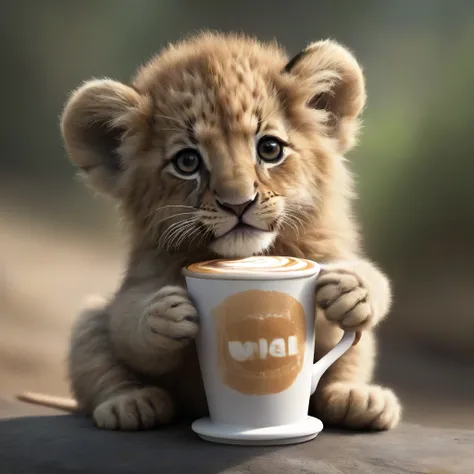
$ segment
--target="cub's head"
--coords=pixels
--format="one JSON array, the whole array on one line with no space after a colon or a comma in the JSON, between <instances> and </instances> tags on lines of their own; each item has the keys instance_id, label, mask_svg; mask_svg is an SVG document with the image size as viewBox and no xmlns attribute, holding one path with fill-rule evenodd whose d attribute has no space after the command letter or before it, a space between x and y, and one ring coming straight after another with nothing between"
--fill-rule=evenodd
<instances>
[{"instance_id":1,"label":"cub's head","mask_svg":"<svg viewBox=\"0 0 474 474\"><path fill-rule=\"evenodd\" d=\"M208 248L219 255L227 257L248 256L268 251L275 240L282 237L297 239L305 226L323 212L326 200L333 199L335 174L342 161L342 154L353 146L358 126L358 118L365 101L365 90L362 72L353 56L343 47L332 41L315 42L290 60L278 46L235 35L204 34L167 48L139 70L131 86L108 79L88 81L74 92L67 103L62 118L61 127L68 154L94 188L113 196L132 225L136 237L158 247L171 249Z\"/></svg>"}]
</instances>

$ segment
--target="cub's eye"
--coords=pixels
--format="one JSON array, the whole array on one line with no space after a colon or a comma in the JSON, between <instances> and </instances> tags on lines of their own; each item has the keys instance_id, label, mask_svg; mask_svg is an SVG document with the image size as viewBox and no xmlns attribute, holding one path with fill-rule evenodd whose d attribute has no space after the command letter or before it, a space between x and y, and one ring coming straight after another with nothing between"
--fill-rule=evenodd
<instances>
[{"instance_id":1,"label":"cub's eye","mask_svg":"<svg viewBox=\"0 0 474 474\"><path fill-rule=\"evenodd\" d=\"M183 175L189 176L195 173L199 170L201 163L201 157L199 153L195 150L191 149L186 149L179 152L175 156L172 161L174 167L177 172Z\"/></svg>"},{"instance_id":2,"label":"cub's eye","mask_svg":"<svg viewBox=\"0 0 474 474\"><path fill-rule=\"evenodd\" d=\"M284 144L278 139L274 137L270 136L263 136L259 141L257 145L257 152L260 159L265 162L270 163L277 163L282 159L284 150Z\"/></svg>"}]
</instances>

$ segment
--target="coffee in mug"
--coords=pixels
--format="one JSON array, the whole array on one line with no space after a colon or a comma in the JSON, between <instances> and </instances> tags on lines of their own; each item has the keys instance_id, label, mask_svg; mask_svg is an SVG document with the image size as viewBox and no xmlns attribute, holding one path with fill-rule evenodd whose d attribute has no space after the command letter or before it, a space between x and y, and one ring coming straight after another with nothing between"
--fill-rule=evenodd
<instances>
[{"instance_id":1,"label":"coffee in mug","mask_svg":"<svg viewBox=\"0 0 474 474\"><path fill-rule=\"evenodd\" d=\"M315 437L323 428L321 420L308 416L309 400L316 388L320 378L330 365L348 350L354 341L355 333L347 332L333 350L315 364L313 362L315 334L315 287L321 266L313 261L298 258L261 256L233 260L221 259L197 263L187 266L183 271L190 296L200 315L200 331L196 340L199 360L210 416L193 422L192 428L200 437L209 441L234 444L288 444L306 441Z\"/></svg>"}]
</instances>

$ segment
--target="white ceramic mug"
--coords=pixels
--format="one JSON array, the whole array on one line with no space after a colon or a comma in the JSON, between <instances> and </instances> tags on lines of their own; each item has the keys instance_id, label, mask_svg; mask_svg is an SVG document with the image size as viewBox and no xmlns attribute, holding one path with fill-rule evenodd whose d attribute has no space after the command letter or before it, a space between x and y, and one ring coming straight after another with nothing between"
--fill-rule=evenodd
<instances>
[{"instance_id":1,"label":"white ceramic mug","mask_svg":"<svg viewBox=\"0 0 474 474\"><path fill-rule=\"evenodd\" d=\"M323 428L321 421L308 415L309 401L321 377L328 367L347 351L355 340L354 332L346 332L339 343L318 362L313 363L315 336L315 286L321 266L309 260L286 257L252 257L238 260L216 260L190 265L183 270L190 297L196 306L200 317L200 331L196 341L200 366L209 409L210 417L195 421L191 427L201 438L215 442L237 444L286 444L306 441L315 437Z\"/></svg>"}]
</instances>

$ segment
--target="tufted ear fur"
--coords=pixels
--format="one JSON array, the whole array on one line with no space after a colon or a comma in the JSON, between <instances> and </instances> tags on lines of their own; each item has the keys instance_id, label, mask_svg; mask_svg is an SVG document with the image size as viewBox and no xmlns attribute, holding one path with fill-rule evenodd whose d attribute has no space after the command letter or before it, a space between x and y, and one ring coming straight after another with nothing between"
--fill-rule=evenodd
<instances>
[{"instance_id":1,"label":"tufted ear fur","mask_svg":"<svg viewBox=\"0 0 474 474\"><path fill-rule=\"evenodd\" d=\"M345 47L331 40L325 40L312 43L288 62L283 72L293 75L297 78L299 94L308 106L326 113L324 121L328 128L328 134L338 140L339 150L342 154L354 146L359 126L359 116L365 104L366 99L365 82L362 70L355 58Z\"/></svg>"},{"instance_id":2,"label":"tufted ear fur","mask_svg":"<svg viewBox=\"0 0 474 474\"><path fill-rule=\"evenodd\" d=\"M61 119L61 130L67 152L71 161L79 168L93 187L98 190L111 195L117 195L121 175L128 165L131 158L131 151L124 145L126 140L134 145L139 136L147 126L147 120L150 109L150 98L141 95L131 87L109 79L90 80L74 91L65 106Z\"/></svg>"}]
</instances>

